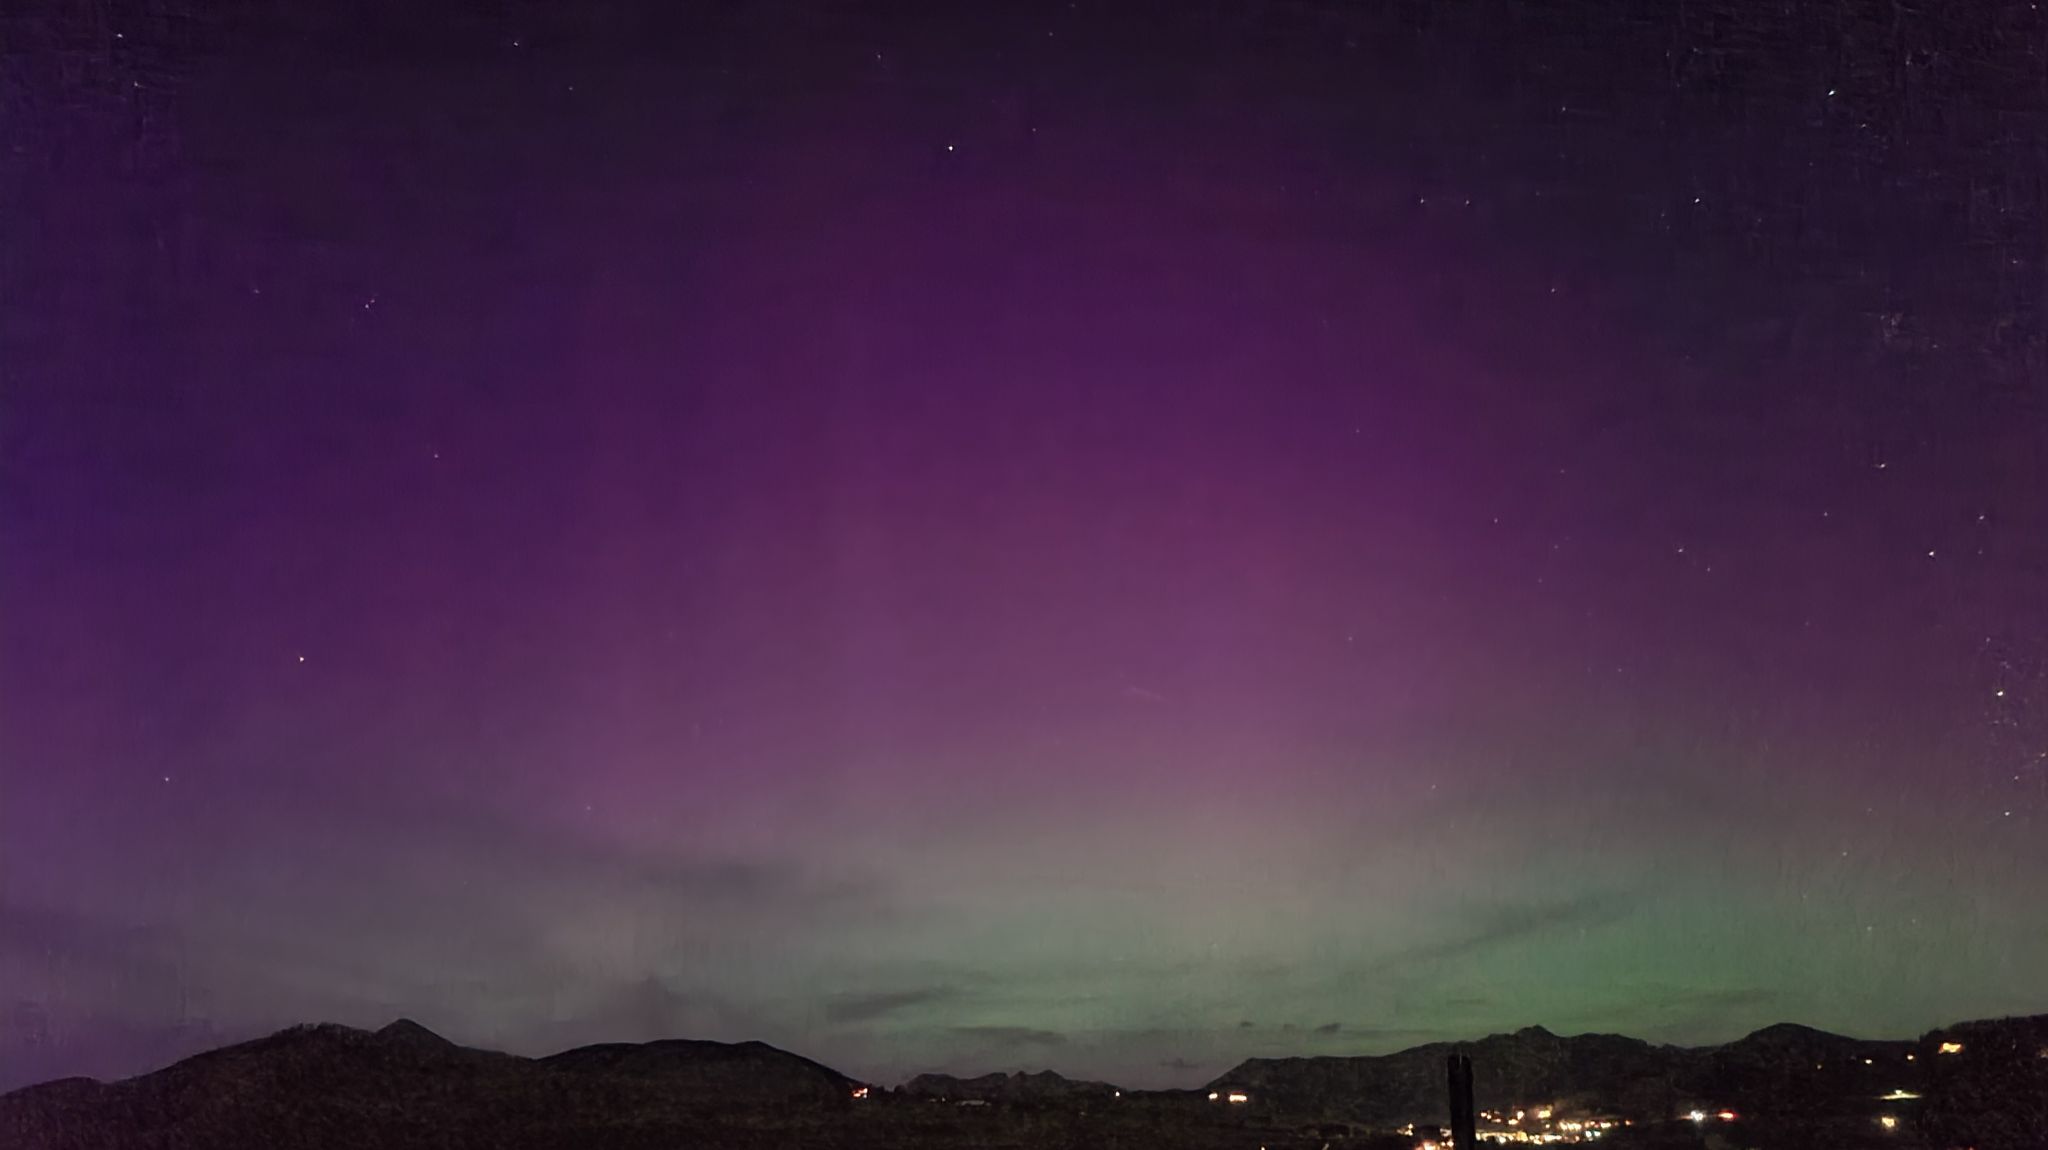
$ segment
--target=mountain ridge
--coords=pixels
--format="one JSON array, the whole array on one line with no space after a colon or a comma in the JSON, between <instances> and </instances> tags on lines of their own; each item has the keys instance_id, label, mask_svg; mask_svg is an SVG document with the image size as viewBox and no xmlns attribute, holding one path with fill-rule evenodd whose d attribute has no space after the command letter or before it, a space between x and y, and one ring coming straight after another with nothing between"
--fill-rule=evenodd
<instances>
[{"instance_id":1,"label":"mountain ridge","mask_svg":"<svg viewBox=\"0 0 2048 1150\"><path fill-rule=\"evenodd\" d=\"M1612 1034L1556 1035L1542 1026L1377 1055L1245 1059L1209 1086L1246 1097L1239 1103L1188 1090L1134 1091L1051 1072L915 1076L896 1091L878 1091L828 1066L764 1043L681 1039L582 1046L537 1059L463 1046L404 1018L373 1032L329 1023L297 1026L192 1056L143 1075L109 1082L77 1077L50 1080L0 1096L0 1145L27 1150L77 1150L105 1146L222 1150L262 1147L630 1147L684 1144L768 1146L795 1140L842 1145L941 1146L992 1144L1003 1140L952 1116L979 1113L1035 1131L1104 1123L1129 1145L1230 1146L1249 1128L1272 1150L1318 1150L1328 1130L1388 1130L1407 1121L1436 1122L1443 1106L1444 1055L1460 1049L1474 1058L1476 1099L1482 1107L1549 1105L1638 1117L1647 1129L1694 1110L1734 1109L1805 1137L1804 1145L1862 1145L1824 1131L1871 1133L1880 1115L1904 1108L1926 1142L1893 1140L1892 1145L1975 1145L1981 1150L2033 1148L2048 1122L2048 1015L1963 1021L1910 1040L1858 1040L1795 1024L1778 1024L1713 1047L1678 1047ZM939 1103L971 1101L985 1109L963 1112ZM1315 1146L1289 1141L1315 1130Z\"/></svg>"},{"instance_id":2,"label":"mountain ridge","mask_svg":"<svg viewBox=\"0 0 2048 1150\"><path fill-rule=\"evenodd\" d=\"M122 1078L104 1079L83 1075L69 1075L0 1092L0 1099L65 1082L118 1085L199 1060L311 1037L339 1038L353 1043L367 1040L422 1049L464 1051L549 1065L592 1052L670 1050L773 1052L803 1062L851 1084L866 1081L759 1040L732 1042L685 1038L658 1039L640 1043L618 1042L585 1044L544 1055L524 1056L460 1044L404 1016L373 1030L329 1022L295 1024L264 1035L200 1052L154 1070ZM1237 1071L1254 1065L1385 1059L1480 1048L1505 1040L1532 1039L1554 1041L1610 1040L1650 1049L1694 1054L1768 1044L1777 1045L1796 1035L1835 1044L1870 1044L1900 1047L1911 1046L1916 1039L1862 1039L1801 1024L1780 1021L1722 1043L1694 1045L1659 1043L1599 1030L1561 1036L1538 1024L1476 1038L1439 1040L1378 1054L1309 1054L1247 1057L1198 1088L1159 1088L1149 1092L1171 1092L1176 1089L1213 1089L1228 1085ZM981 1082L991 1080L1029 1080L1047 1076L1072 1085L1127 1089L1105 1081L1069 1077L1050 1068L1038 1072L994 1071L976 1075L924 1071L904 1079L900 1085ZM2048 1019L2048 1015L2007 1015L1950 1023L1926 1034L1972 1030L2007 1023Z\"/></svg>"}]
</instances>

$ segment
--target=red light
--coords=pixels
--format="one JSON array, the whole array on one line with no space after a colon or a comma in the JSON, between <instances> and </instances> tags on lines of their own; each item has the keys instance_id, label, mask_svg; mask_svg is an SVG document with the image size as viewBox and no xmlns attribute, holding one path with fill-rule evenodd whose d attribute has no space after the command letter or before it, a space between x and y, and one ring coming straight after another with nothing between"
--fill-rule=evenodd
<instances>
[{"instance_id":1,"label":"red light","mask_svg":"<svg viewBox=\"0 0 2048 1150\"><path fill-rule=\"evenodd\" d=\"M1730 1110L1724 1110L1719 1112L1718 1117L1723 1121L1733 1121L1738 1117L1736 1113Z\"/></svg>"}]
</instances>

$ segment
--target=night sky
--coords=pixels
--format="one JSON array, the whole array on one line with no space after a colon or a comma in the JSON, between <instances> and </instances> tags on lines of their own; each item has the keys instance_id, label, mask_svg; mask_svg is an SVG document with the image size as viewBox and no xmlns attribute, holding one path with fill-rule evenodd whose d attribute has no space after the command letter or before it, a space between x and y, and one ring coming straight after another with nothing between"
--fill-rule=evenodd
<instances>
[{"instance_id":1,"label":"night sky","mask_svg":"<svg viewBox=\"0 0 2048 1150\"><path fill-rule=\"evenodd\" d=\"M416 1019L457 1040L533 1054L600 1040L765 1039L867 1078L1048 1067L1136 1086L1200 1083L1250 1055L1372 1052L1532 1025L1711 1043L1781 1020L1888 1038L1969 1017L2048 1010L2048 16L2026 3L1722 5L1221 3L750 3L31 5L0 28L0 1088L64 1074L122 1075L293 1022Z\"/></svg>"}]
</instances>

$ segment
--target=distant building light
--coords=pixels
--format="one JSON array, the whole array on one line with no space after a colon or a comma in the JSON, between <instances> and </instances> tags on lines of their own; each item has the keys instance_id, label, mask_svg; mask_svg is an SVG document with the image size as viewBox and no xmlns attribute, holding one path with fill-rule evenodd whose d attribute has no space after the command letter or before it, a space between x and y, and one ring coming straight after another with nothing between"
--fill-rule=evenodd
<instances>
[{"instance_id":1,"label":"distant building light","mask_svg":"<svg viewBox=\"0 0 2048 1150\"><path fill-rule=\"evenodd\" d=\"M1220 1093L1211 1091L1208 1095L1208 1100L1215 1101L1220 1098Z\"/></svg>"},{"instance_id":2,"label":"distant building light","mask_svg":"<svg viewBox=\"0 0 2048 1150\"><path fill-rule=\"evenodd\" d=\"M854 1088L852 1091L852 1099L861 1100L867 1099L870 1095L870 1087L863 1085Z\"/></svg>"},{"instance_id":3,"label":"distant building light","mask_svg":"<svg viewBox=\"0 0 2048 1150\"><path fill-rule=\"evenodd\" d=\"M1898 1122L1897 1117L1890 1115L1883 1115L1879 1117L1879 1122L1882 1128L1889 1131L1896 1129Z\"/></svg>"},{"instance_id":4,"label":"distant building light","mask_svg":"<svg viewBox=\"0 0 2048 1150\"><path fill-rule=\"evenodd\" d=\"M1882 1096L1880 1100L1906 1100L1919 1099L1921 1095L1901 1088L1897 1088Z\"/></svg>"},{"instance_id":5,"label":"distant building light","mask_svg":"<svg viewBox=\"0 0 2048 1150\"><path fill-rule=\"evenodd\" d=\"M1700 1110L1692 1110L1686 1115L1690 1120L1696 1123L1703 1123L1707 1116L1705 1112Z\"/></svg>"},{"instance_id":6,"label":"distant building light","mask_svg":"<svg viewBox=\"0 0 2048 1150\"><path fill-rule=\"evenodd\" d=\"M1537 1118L1546 1120L1551 1118L1553 1111L1548 1107L1537 1109L1536 1114Z\"/></svg>"},{"instance_id":7,"label":"distant building light","mask_svg":"<svg viewBox=\"0 0 2048 1150\"><path fill-rule=\"evenodd\" d=\"M1959 1042L1945 1041L1940 1044L1938 1048L1938 1053L1945 1054L1956 1054L1961 1053L1963 1049L1963 1045Z\"/></svg>"},{"instance_id":8,"label":"distant building light","mask_svg":"<svg viewBox=\"0 0 2048 1150\"><path fill-rule=\"evenodd\" d=\"M1723 1110L1718 1113L1719 1119L1723 1121L1733 1121L1737 1119L1738 1115L1733 1110Z\"/></svg>"},{"instance_id":9,"label":"distant building light","mask_svg":"<svg viewBox=\"0 0 2048 1150\"><path fill-rule=\"evenodd\" d=\"M1227 1102L1231 1104L1242 1104L1250 1102L1248 1094L1240 1092L1232 1092L1227 1097Z\"/></svg>"}]
</instances>

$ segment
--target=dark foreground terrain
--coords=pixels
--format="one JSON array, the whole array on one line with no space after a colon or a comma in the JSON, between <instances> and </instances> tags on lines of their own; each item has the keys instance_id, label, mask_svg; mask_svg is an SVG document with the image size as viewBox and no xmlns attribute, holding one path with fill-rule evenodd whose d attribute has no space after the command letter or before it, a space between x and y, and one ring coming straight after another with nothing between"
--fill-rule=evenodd
<instances>
[{"instance_id":1,"label":"dark foreground terrain","mask_svg":"<svg viewBox=\"0 0 2048 1150\"><path fill-rule=\"evenodd\" d=\"M1248 1060L1201 1091L1131 1091L1044 1074L959 1079L925 1074L896 1091L866 1086L828 1067L763 1044L678 1041L584 1047L537 1060L459 1046L404 1020L375 1032L330 1025L305 1026L213 1051L126 1081L58 1080L0 1096L0 1148L267 1149L436 1147L440 1148L949 1147L1223 1150L1377 1150L1415 1145L1397 1126L1442 1120L1444 1043L1377 1057ZM1815 1147L1973 1147L1984 1150L2048 1147L2048 1016L1959 1024L1912 1041L1873 1043L1782 1024L1715 1048L1674 1048L1611 1035L1561 1037L1536 1028L1462 1044L1475 1063L1478 1106L1495 1111L1552 1106L1630 1121L1602 1138L1598 1146ZM1716 1116L1703 1123L1685 1117L1698 1108Z\"/></svg>"}]
</instances>

